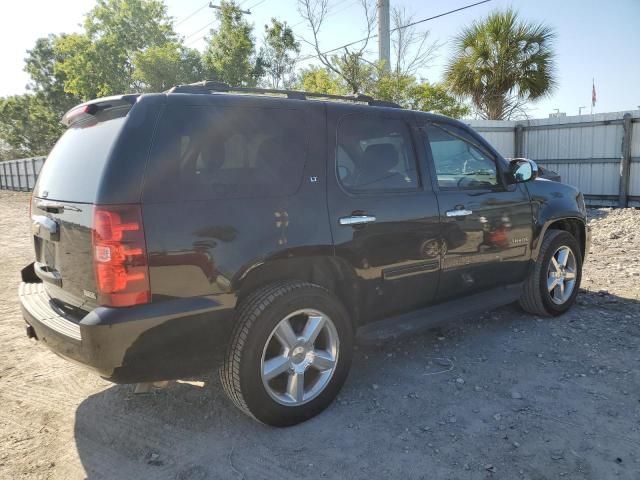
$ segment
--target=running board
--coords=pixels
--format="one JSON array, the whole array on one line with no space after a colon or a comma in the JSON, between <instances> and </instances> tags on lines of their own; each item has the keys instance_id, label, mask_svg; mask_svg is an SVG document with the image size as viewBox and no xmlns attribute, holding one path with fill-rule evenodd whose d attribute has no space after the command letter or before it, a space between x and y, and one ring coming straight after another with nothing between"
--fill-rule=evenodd
<instances>
[{"instance_id":1,"label":"running board","mask_svg":"<svg viewBox=\"0 0 640 480\"><path fill-rule=\"evenodd\" d=\"M489 290L451 300L414 311L366 324L358 329L356 338L358 343L364 345L375 344L403 337L430 329L442 323L454 320L462 316L489 310L512 303L520 297L522 284L518 283Z\"/></svg>"}]
</instances>

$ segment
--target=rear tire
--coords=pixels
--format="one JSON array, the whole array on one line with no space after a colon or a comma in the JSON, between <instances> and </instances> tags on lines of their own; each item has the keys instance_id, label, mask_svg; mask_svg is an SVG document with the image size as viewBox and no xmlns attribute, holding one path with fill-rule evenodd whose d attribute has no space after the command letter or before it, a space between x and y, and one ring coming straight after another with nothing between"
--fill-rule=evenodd
<instances>
[{"instance_id":1,"label":"rear tire","mask_svg":"<svg viewBox=\"0 0 640 480\"><path fill-rule=\"evenodd\" d=\"M289 281L266 286L249 295L240 305L237 316L237 322L220 374L223 388L237 408L263 423L279 427L290 426L304 421L320 413L333 401L346 379L351 363L353 344L353 331L347 311L339 301L324 288L307 282Z\"/></svg>"},{"instance_id":2,"label":"rear tire","mask_svg":"<svg viewBox=\"0 0 640 480\"><path fill-rule=\"evenodd\" d=\"M542 316L555 316L563 314L574 304L580 285L582 269L582 256L580 247L575 237L563 230L551 230L546 233L539 251L538 258L524 283L522 295L519 300L521 307L527 312Z\"/></svg>"}]
</instances>

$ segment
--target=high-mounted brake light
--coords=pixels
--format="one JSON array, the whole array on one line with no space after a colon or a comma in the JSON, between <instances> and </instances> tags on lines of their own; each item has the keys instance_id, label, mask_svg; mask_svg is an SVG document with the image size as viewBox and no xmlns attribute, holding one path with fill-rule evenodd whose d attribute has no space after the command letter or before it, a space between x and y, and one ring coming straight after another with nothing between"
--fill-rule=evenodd
<instances>
[{"instance_id":1,"label":"high-mounted brake light","mask_svg":"<svg viewBox=\"0 0 640 480\"><path fill-rule=\"evenodd\" d=\"M98 293L97 300L100 305L120 307L146 303L150 301L149 275L141 211L139 205L119 205L117 206L96 206L94 212L93 235L93 250L94 266Z\"/></svg>"},{"instance_id":2,"label":"high-mounted brake light","mask_svg":"<svg viewBox=\"0 0 640 480\"><path fill-rule=\"evenodd\" d=\"M62 123L67 126L69 126L84 117L89 116L93 114L95 110L94 106L90 104L86 105L83 105L72 109L65 114L62 119Z\"/></svg>"}]
</instances>

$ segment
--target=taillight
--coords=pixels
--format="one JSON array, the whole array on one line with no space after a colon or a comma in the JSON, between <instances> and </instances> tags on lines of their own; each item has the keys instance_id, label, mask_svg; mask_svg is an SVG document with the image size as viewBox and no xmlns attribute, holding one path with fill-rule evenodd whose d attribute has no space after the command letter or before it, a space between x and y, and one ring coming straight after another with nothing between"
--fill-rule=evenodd
<instances>
[{"instance_id":1,"label":"taillight","mask_svg":"<svg viewBox=\"0 0 640 480\"><path fill-rule=\"evenodd\" d=\"M97 300L100 305L119 307L148 303L150 298L149 275L143 226L140 205L119 205L117 206L96 206L94 211L93 234L93 259L98 293Z\"/></svg>"}]
</instances>

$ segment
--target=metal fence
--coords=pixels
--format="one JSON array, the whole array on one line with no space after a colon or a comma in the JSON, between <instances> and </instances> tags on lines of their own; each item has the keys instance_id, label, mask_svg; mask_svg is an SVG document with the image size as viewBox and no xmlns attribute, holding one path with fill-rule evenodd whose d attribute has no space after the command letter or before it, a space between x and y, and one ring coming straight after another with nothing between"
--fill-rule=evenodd
<instances>
[{"instance_id":1,"label":"metal fence","mask_svg":"<svg viewBox=\"0 0 640 480\"><path fill-rule=\"evenodd\" d=\"M612 113L520 121L493 121L473 120L467 122L490 142L504 157L524 157L529 158L561 175L562 181L577 186L583 193L588 204L595 206L621 206L640 207L640 110L629 113Z\"/></svg>"},{"instance_id":2,"label":"metal fence","mask_svg":"<svg viewBox=\"0 0 640 480\"><path fill-rule=\"evenodd\" d=\"M471 120L466 122L480 133L505 157L527 157L561 175L562 181L577 186L583 193L588 204L595 206L623 206L640 207L640 110L629 113L611 113L522 121L503 121ZM32 189L46 157L30 158L0 162L0 189L28 191Z\"/></svg>"},{"instance_id":3,"label":"metal fence","mask_svg":"<svg viewBox=\"0 0 640 480\"><path fill-rule=\"evenodd\" d=\"M5 161L0 161L0 189L5 189L19 191L31 191L34 187L39 173L44 163L46 157L33 157L21 159Z\"/></svg>"}]
</instances>

